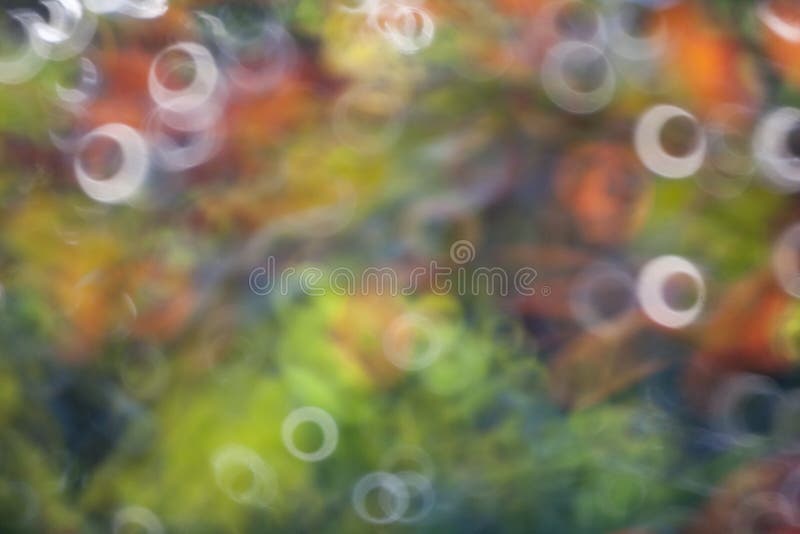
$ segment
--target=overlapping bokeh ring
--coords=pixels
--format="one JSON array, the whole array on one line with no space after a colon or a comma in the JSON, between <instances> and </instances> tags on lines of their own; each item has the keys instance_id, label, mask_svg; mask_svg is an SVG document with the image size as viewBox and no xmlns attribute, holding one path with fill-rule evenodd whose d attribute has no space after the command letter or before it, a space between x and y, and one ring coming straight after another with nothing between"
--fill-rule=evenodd
<instances>
[{"instance_id":1,"label":"overlapping bokeh ring","mask_svg":"<svg viewBox=\"0 0 800 534\"><path fill-rule=\"evenodd\" d=\"M264 23L258 36L253 39L239 39L227 33L228 38L219 40L220 49L228 61L226 74L233 83L240 88L252 92L262 92L273 88L288 74L298 61L298 50L294 39L290 33L279 23L269 21ZM254 52L258 55L258 66L255 68L245 65Z\"/></svg>"},{"instance_id":2,"label":"overlapping bokeh ring","mask_svg":"<svg viewBox=\"0 0 800 534\"><path fill-rule=\"evenodd\" d=\"M338 427L332 416L320 407L306 406L294 410L287 416L282 425L281 434L284 445L291 454L301 460L308 462L317 462L323 460L332 454L337 447L339 436ZM322 433L322 441L317 450L310 452L301 450L295 445L294 432L303 423L312 423L318 426Z\"/></svg>"},{"instance_id":3,"label":"overlapping bokeh ring","mask_svg":"<svg viewBox=\"0 0 800 534\"><path fill-rule=\"evenodd\" d=\"M421 7L419 1L411 0L400 1L396 0L368 0L354 1L346 0L338 5L342 11L354 14L364 15L366 19L366 25L380 35L400 53L408 55L416 53L430 46L436 34L436 25L429 12Z\"/></svg>"},{"instance_id":4,"label":"overlapping bokeh ring","mask_svg":"<svg viewBox=\"0 0 800 534\"><path fill-rule=\"evenodd\" d=\"M708 164L704 172L698 173L695 177L697 184L705 191L713 196L724 200L739 196L751 185L755 172L755 165L749 150L743 147L750 144L750 140L746 133L732 127L721 124L712 124L707 128L708 138L707 158ZM733 111L744 113L743 109Z\"/></svg>"},{"instance_id":5,"label":"overlapping bokeh ring","mask_svg":"<svg viewBox=\"0 0 800 534\"><path fill-rule=\"evenodd\" d=\"M86 127L81 123L79 110L76 106L66 105L56 105L53 109L53 122L55 126L48 129L48 136L51 142L56 149L65 154L73 154L77 152L84 138L87 134Z\"/></svg>"},{"instance_id":6,"label":"overlapping bokeh ring","mask_svg":"<svg viewBox=\"0 0 800 534\"><path fill-rule=\"evenodd\" d=\"M782 399L781 391L775 382L766 377L748 373L740 373L727 378L714 394L711 405L711 410L716 428L737 445L747 445L749 441L762 435L749 427L741 408L746 408L746 401L752 401L759 398L766 400L771 400L777 405Z\"/></svg>"},{"instance_id":7,"label":"overlapping bokeh ring","mask_svg":"<svg viewBox=\"0 0 800 534\"><path fill-rule=\"evenodd\" d=\"M558 44L549 50L542 65L540 74L542 87L550 99L558 106L566 111L577 114L588 114L597 112L608 105L613 99L616 89L616 75L611 64L603 51L592 44L578 41L566 41ZM593 88L584 90L575 88L567 78L567 69L575 67L577 71L585 72L588 63L593 61L599 62L603 67L604 74L599 82Z\"/></svg>"},{"instance_id":8,"label":"overlapping bokeh ring","mask_svg":"<svg viewBox=\"0 0 800 534\"><path fill-rule=\"evenodd\" d=\"M175 172L187 170L198 166L211 159L222 146L223 137L222 124L213 124L206 127L188 129L171 127L161 110L157 109L149 117L146 127L146 134L155 155L157 164L166 171Z\"/></svg>"},{"instance_id":9,"label":"overlapping bokeh ring","mask_svg":"<svg viewBox=\"0 0 800 534\"><path fill-rule=\"evenodd\" d=\"M118 170L111 177L104 179L98 179L89 175L80 159L79 155L75 158L74 169L76 177L80 186L89 197L100 202L109 203L119 203L127 201L137 194L147 179L150 158L148 145L139 132L131 127L120 123L111 123L96 128L83 137L78 147L79 151L85 148L94 140L98 138L106 138L117 144L122 154L122 162Z\"/></svg>"},{"instance_id":10,"label":"overlapping bokeh ring","mask_svg":"<svg viewBox=\"0 0 800 534\"><path fill-rule=\"evenodd\" d=\"M412 54L430 46L435 36L435 24L429 13L423 9L417 6L403 4L391 1L380 3L372 18L376 21L375 26L400 53L407 54Z\"/></svg>"},{"instance_id":11,"label":"overlapping bokeh ring","mask_svg":"<svg viewBox=\"0 0 800 534\"><path fill-rule=\"evenodd\" d=\"M653 59L662 55L667 45L668 37L657 10L646 6L633 0L620 0L612 3L612 13L605 18L609 30L609 47L615 55L630 61L639 62ZM636 18L635 10L645 10L651 20L655 20L656 26L654 30L647 34L641 35L635 33L632 27Z\"/></svg>"},{"instance_id":12,"label":"overlapping bokeh ring","mask_svg":"<svg viewBox=\"0 0 800 534\"><path fill-rule=\"evenodd\" d=\"M6 13L13 21L19 24L25 35L24 41L13 55L0 58L0 83L11 84L18 84L28 80L38 73L44 64L45 60L35 49L33 43L34 38L32 26L37 20L37 15L28 10L12 10Z\"/></svg>"},{"instance_id":13,"label":"overlapping bokeh ring","mask_svg":"<svg viewBox=\"0 0 800 534\"><path fill-rule=\"evenodd\" d=\"M48 12L47 20L34 9L11 9L3 14L20 26L24 34L24 43L20 44L18 51L0 59L0 83L9 84L19 84L29 80L41 70L47 59L59 61L69 59L82 53L91 43L95 35L98 24L96 15L120 14L136 18L155 18L164 14L168 8L167 0L43 0L41 3Z\"/></svg>"},{"instance_id":14,"label":"overlapping bokeh ring","mask_svg":"<svg viewBox=\"0 0 800 534\"><path fill-rule=\"evenodd\" d=\"M669 328L683 328L696 320L702 311L706 292L705 283L699 270L695 265L684 258L674 255L665 255L651 260L644 265L640 271L637 283L637 294L640 306L646 315L655 322ZM691 280L696 290L696 297L693 305L685 309L677 309L668 303L664 292L666 285L672 277L677 275L685 275Z\"/></svg>"},{"instance_id":15,"label":"overlapping bokeh ring","mask_svg":"<svg viewBox=\"0 0 800 534\"><path fill-rule=\"evenodd\" d=\"M148 87L151 99L162 109L177 113L189 113L198 110L211 100L217 88L219 80L219 72L214 58L209 50L205 46L192 42L179 42L164 49L154 58L148 76ZM159 77L158 66L169 54L184 53L192 64L194 75L188 85L179 89L172 89L166 86Z\"/></svg>"},{"instance_id":16,"label":"overlapping bokeh ring","mask_svg":"<svg viewBox=\"0 0 800 534\"><path fill-rule=\"evenodd\" d=\"M365 521L375 524L387 524L396 522L402 519L408 508L410 499L408 489L404 481L395 474L379 471L375 471L365 475L357 481L352 492L352 502L355 512ZM378 515L369 510L367 506L367 498L372 491L379 491L389 494L385 496L379 494L378 498L385 515Z\"/></svg>"},{"instance_id":17,"label":"overlapping bokeh ring","mask_svg":"<svg viewBox=\"0 0 800 534\"><path fill-rule=\"evenodd\" d=\"M432 484L429 478L419 473L411 471L403 471L394 473L405 485L409 493L409 505L406 511L398 520L398 522L407 524L419 522L429 515L436 503L436 495ZM381 508L390 513L393 511L392 494L384 492L379 495ZM413 510L411 504L415 502L419 498L418 509Z\"/></svg>"},{"instance_id":18,"label":"overlapping bokeh ring","mask_svg":"<svg viewBox=\"0 0 800 534\"><path fill-rule=\"evenodd\" d=\"M55 89L57 97L62 104L69 107L79 108L87 103L96 93L100 84L100 74L95 64L87 58L84 57L79 60L79 78L77 83L72 87L65 86L57 82Z\"/></svg>"},{"instance_id":19,"label":"overlapping bokeh ring","mask_svg":"<svg viewBox=\"0 0 800 534\"><path fill-rule=\"evenodd\" d=\"M661 104L648 109L637 121L634 134L634 147L641 161L649 170L663 177L676 179L685 178L694 174L702 167L706 156L707 148L707 141L702 127L694 116L682 108L673 105ZM662 130L671 119L687 118L695 125L697 132L697 140L691 151L683 155L673 155L668 153L664 147L661 138Z\"/></svg>"},{"instance_id":20,"label":"overlapping bokeh ring","mask_svg":"<svg viewBox=\"0 0 800 534\"><path fill-rule=\"evenodd\" d=\"M277 480L272 468L253 450L240 445L229 445L216 452L211 460L214 477L220 489L234 501L243 504L258 507L267 507L277 498ZM250 472L252 482L250 486L244 490L233 486L238 471L243 469Z\"/></svg>"},{"instance_id":21,"label":"overlapping bokeh ring","mask_svg":"<svg viewBox=\"0 0 800 534\"><path fill-rule=\"evenodd\" d=\"M45 58L55 60L64 60L82 53L90 43L95 34L97 23L96 17L91 13L85 10L79 0L45 0L41 3L47 8L49 15L48 22L40 17L32 22L32 44L37 53Z\"/></svg>"},{"instance_id":22,"label":"overlapping bokeh ring","mask_svg":"<svg viewBox=\"0 0 800 534\"><path fill-rule=\"evenodd\" d=\"M783 107L771 111L761 118L753 137L753 153L761 173L766 181L780 191L793 192L800 190L800 157L790 151L790 137L800 126L800 109L792 107Z\"/></svg>"},{"instance_id":23,"label":"overlapping bokeh ring","mask_svg":"<svg viewBox=\"0 0 800 534\"><path fill-rule=\"evenodd\" d=\"M431 320L424 315L417 313L406 313L393 320L383 337L383 345L384 353L392 364L402 369L412 371L418 371L430 366L441 356L444 350L444 342ZM422 334L426 340L424 351L418 351L415 342L418 334Z\"/></svg>"},{"instance_id":24,"label":"overlapping bokeh ring","mask_svg":"<svg viewBox=\"0 0 800 534\"><path fill-rule=\"evenodd\" d=\"M608 336L614 335L619 329L621 319L628 316L635 310L637 305L636 290L636 281L632 275L616 265L606 262L601 262L589 266L577 276L570 291L569 298L570 309L577 320L584 328L599 335ZM609 313L600 309L600 304L611 302L609 297L599 302L597 293L605 290L610 290L624 294L622 305ZM601 296L608 297L604 292Z\"/></svg>"}]
</instances>

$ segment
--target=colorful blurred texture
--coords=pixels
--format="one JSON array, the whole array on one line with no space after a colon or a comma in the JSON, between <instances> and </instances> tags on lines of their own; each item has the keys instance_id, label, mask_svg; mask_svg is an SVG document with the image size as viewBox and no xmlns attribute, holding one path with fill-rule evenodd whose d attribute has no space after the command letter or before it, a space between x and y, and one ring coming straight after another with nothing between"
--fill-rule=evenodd
<instances>
[{"instance_id":1,"label":"colorful blurred texture","mask_svg":"<svg viewBox=\"0 0 800 534\"><path fill-rule=\"evenodd\" d=\"M0 29L0 533L374 533L800 533L800 3L790 0L4 0ZM370 273L370 283L354 283L354 273Z\"/></svg>"}]
</instances>

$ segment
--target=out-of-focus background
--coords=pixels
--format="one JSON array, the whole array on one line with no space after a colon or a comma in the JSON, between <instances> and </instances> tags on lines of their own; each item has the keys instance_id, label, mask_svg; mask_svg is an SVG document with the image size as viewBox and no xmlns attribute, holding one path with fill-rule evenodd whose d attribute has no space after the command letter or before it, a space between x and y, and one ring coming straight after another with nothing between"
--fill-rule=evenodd
<instances>
[{"instance_id":1,"label":"out-of-focus background","mask_svg":"<svg viewBox=\"0 0 800 534\"><path fill-rule=\"evenodd\" d=\"M800 533L800 372L800 5L792 0L191 0L4 0L0 22L0 532L71 533L453 532L464 533Z\"/></svg>"}]
</instances>

